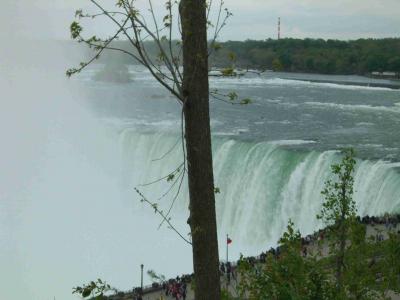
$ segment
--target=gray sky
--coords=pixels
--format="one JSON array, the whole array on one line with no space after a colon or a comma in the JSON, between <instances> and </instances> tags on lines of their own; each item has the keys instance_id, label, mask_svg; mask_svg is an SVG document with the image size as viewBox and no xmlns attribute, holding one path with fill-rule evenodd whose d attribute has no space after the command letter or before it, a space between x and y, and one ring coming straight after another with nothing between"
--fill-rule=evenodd
<instances>
[{"instance_id":1,"label":"gray sky","mask_svg":"<svg viewBox=\"0 0 400 300\"><path fill-rule=\"evenodd\" d=\"M277 17L282 17L282 37L302 38L306 37L317 38L352 39L367 37L379 38L384 37L400 37L400 0L225 0L226 5L234 14L221 36L221 40L237 40L275 38L277 34ZM71 21L75 9L88 6L89 0L1 0L8 9L2 9L0 15L2 22L7 21L1 27L9 30L1 30L0 35L8 34L36 38L46 38L69 39L68 25ZM102 33L106 33L110 27L110 23L98 22L94 28ZM153 0L158 7L162 7L164 0ZM112 6L113 0L98 0ZM147 0L137 0L138 4L147 2Z\"/></svg>"}]
</instances>

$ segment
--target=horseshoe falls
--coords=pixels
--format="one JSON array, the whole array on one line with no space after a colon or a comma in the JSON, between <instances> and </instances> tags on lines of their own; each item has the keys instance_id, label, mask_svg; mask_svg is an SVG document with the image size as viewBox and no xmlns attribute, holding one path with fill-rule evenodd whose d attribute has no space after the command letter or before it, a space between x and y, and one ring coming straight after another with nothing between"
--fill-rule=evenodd
<instances>
[{"instance_id":1,"label":"horseshoe falls","mask_svg":"<svg viewBox=\"0 0 400 300\"><path fill-rule=\"evenodd\" d=\"M133 188L137 188L151 201L156 202L164 212L170 211L171 222L182 235L188 235L188 194L186 181L167 181L166 177L183 163L180 127L181 106L157 84L146 70L137 66L128 67L134 82L127 84L97 82L94 78L102 66L96 65L69 81L53 74L53 70L32 65L21 70L18 64L5 64L6 72L0 71L0 86L5 96L1 98L0 125L2 144L0 159L0 267L0 288L4 299L63 300L76 299L70 294L73 287L97 278L102 278L118 289L128 290L140 283L140 265L169 277L192 272L191 248L165 224L149 205L142 203ZM290 217L304 235L322 226L315 218L321 207L324 182L331 176L330 165L340 160L340 149L351 147L357 152L357 169L355 175L355 198L360 216L400 212L400 94L398 90L300 81L302 74L266 73L261 76L249 75L239 78L213 78L210 85L224 93L235 91L240 98L252 98L252 104L244 106L211 101L211 115L215 184L221 191L216 196L216 203L221 259L225 258L225 238L228 233L233 242L230 246L230 259L237 259L240 254L255 255L275 245ZM371 80L345 75L339 79L354 82ZM315 80L339 80L328 76L313 75ZM151 280L145 276L145 285Z\"/></svg>"},{"instance_id":2,"label":"horseshoe falls","mask_svg":"<svg viewBox=\"0 0 400 300\"><path fill-rule=\"evenodd\" d=\"M326 181L332 178L330 166L340 161L340 154L336 151L292 151L281 147L280 143L268 142L245 142L224 138L213 138L213 145L215 184L221 191L216 196L216 205L222 253L223 251L225 232L239 245L235 249L234 256L238 257L239 253L256 254L270 246L274 246L291 218L302 233L307 234L322 226L315 217L320 210L323 199L321 192ZM182 152L176 144L179 136L164 134L139 134L132 130L125 130L121 135L121 145L123 149L125 185L136 183L149 199L157 199L166 192L173 183L161 182L141 187L140 184L154 182L162 175L167 175L182 163ZM398 171L400 164L383 161L371 161L358 159L355 173L354 196L360 215L380 215L386 212L400 212L400 175ZM174 206L174 211L179 214L188 207L188 193L185 183ZM166 196L159 202L164 211L168 209L170 197ZM168 195L175 195L178 189L176 184ZM161 160L157 160L167 153L169 154ZM295 143L300 141L284 141Z\"/></svg>"},{"instance_id":3,"label":"horseshoe falls","mask_svg":"<svg viewBox=\"0 0 400 300\"><path fill-rule=\"evenodd\" d=\"M63 40L70 37L68 30L78 1L22 1L2 0L0 15L2 46L0 52L0 300L76 300L81 298L72 294L73 288L100 278L119 290L129 290L140 285L142 263L144 267L144 285L151 284L147 271L152 270L169 278L193 272L191 247L163 222L151 206L140 201L136 188L170 217L173 227L188 238L188 194L186 178L181 175L183 159L181 139L181 106L142 66L128 65L115 78L131 78L132 82L103 82L105 69L115 71L121 67L112 65L120 59L107 61L113 68L95 63L71 80L64 75L66 70L79 64L90 53ZM400 91L379 86L397 86L399 82L355 76L337 76L272 72L265 71L260 75L250 73L238 78L210 78L210 87L222 94L237 93L238 99L251 98L250 105L233 105L211 99L210 104L215 181L220 192L216 194L216 204L220 258L225 259L226 233L232 240L229 251L231 261L239 258L239 254L256 255L275 245L290 218L304 235L323 226L314 218L321 208L323 183L331 177L330 166L340 161L340 149L352 147L356 151L357 167L355 173L354 197L360 215L378 215L386 213L400 213ZM166 180L175 171L173 181Z\"/></svg>"}]
</instances>

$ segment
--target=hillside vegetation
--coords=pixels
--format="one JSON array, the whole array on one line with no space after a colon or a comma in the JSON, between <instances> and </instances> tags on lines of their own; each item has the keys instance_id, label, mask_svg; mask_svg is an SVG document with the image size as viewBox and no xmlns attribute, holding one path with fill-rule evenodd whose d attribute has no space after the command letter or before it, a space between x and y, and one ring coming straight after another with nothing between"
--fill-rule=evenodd
<instances>
[{"instance_id":1,"label":"hillside vegetation","mask_svg":"<svg viewBox=\"0 0 400 300\"><path fill-rule=\"evenodd\" d=\"M271 39L265 40L228 41L215 45L216 51L212 51L209 62L211 67L218 67L222 68L231 67L294 72L329 74L341 74L345 75L354 74L364 75L373 72L393 72L400 73L400 38L382 39L362 39L349 41L314 39L288 39L275 40ZM115 52L105 54L99 61L103 63L128 64L137 64L130 56ZM159 55L154 44L147 41L144 45L150 56L156 59ZM114 46L132 51L126 41L117 41ZM178 54L180 45L179 41L173 41L172 45L175 53ZM167 43L163 47L169 47ZM90 53L86 54L90 57Z\"/></svg>"},{"instance_id":2,"label":"hillside vegetation","mask_svg":"<svg viewBox=\"0 0 400 300\"><path fill-rule=\"evenodd\" d=\"M328 40L318 39L288 39L274 40L270 39L263 41L248 40L243 42L229 41L221 44L221 48L216 54L211 57L211 63L216 66L224 67L230 64L229 57L232 52L235 58L234 62L237 67L246 68L271 69L279 71L304 72L327 74L366 74L376 71L380 72L385 71L400 72L400 38L392 39L362 39L351 41Z\"/></svg>"}]
</instances>

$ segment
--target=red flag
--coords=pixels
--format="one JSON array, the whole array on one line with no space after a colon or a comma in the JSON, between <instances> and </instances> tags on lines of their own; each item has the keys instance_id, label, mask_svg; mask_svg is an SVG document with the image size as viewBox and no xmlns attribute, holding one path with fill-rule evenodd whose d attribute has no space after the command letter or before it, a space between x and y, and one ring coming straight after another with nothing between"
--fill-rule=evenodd
<instances>
[{"instance_id":1,"label":"red flag","mask_svg":"<svg viewBox=\"0 0 400 300\"><path fill-rule=\"evenodd\" d=\"M232 241L228 236L227 238L227 243L228 245L232 243Z\"/></svg>"}]
</instances>

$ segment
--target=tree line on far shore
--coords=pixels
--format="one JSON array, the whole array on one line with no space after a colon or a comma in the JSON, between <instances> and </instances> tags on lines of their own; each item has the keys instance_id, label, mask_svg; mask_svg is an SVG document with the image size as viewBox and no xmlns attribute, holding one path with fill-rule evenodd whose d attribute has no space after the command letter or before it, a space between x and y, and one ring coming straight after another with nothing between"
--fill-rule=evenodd
<instances>
[{"instance_id":1,"label":"tree line on far shore","mask_svg":"<svg viewBox=\"0 0 400 300\"><path fill-rule=\"evenodd\" d=\"M217 67L221 68L234 67L246 69L270 70L279 71L347 75L352 74L365 75L374 72L394 72L400 75L400 38L374 39L361 39L350 41L314 39L299 39L287 38L278 40L269 39L263 40L229 41L215 44L216 51L211 54L209 60L210 67ZM99 62L110 64L132 64L137 63L128 56L116 53L105 53ZM145 42L147 53L156 60L159 55L157 46L150 42ZM119 48L130 49L127 41L115 41L114 45ZM180 48L180 41L173 41L174 52L178 52Z\"/></svg>"},{"instance_id":2,"label":"tree line on far shore","mask_svg":"<svg viewBox=\"0 0 400 300\"><path fill-rule=\"evenodd\" d=\"M400 38L374 39L360 39L351 41L312 39L299 39L287 38L278 40L269 39L262 41L251 40L243 41L230 41L220 44L221 48L216 54L211 57L211 64L215 66L224 67L229 66L232 62L237 67L245 68L268 69L278 71L301 72L328 74L359 74L363 75L373 72L384 72L386 71L400 73ZM234 61L230 61L233 53Z\"/></svg>"}]
</instances>

